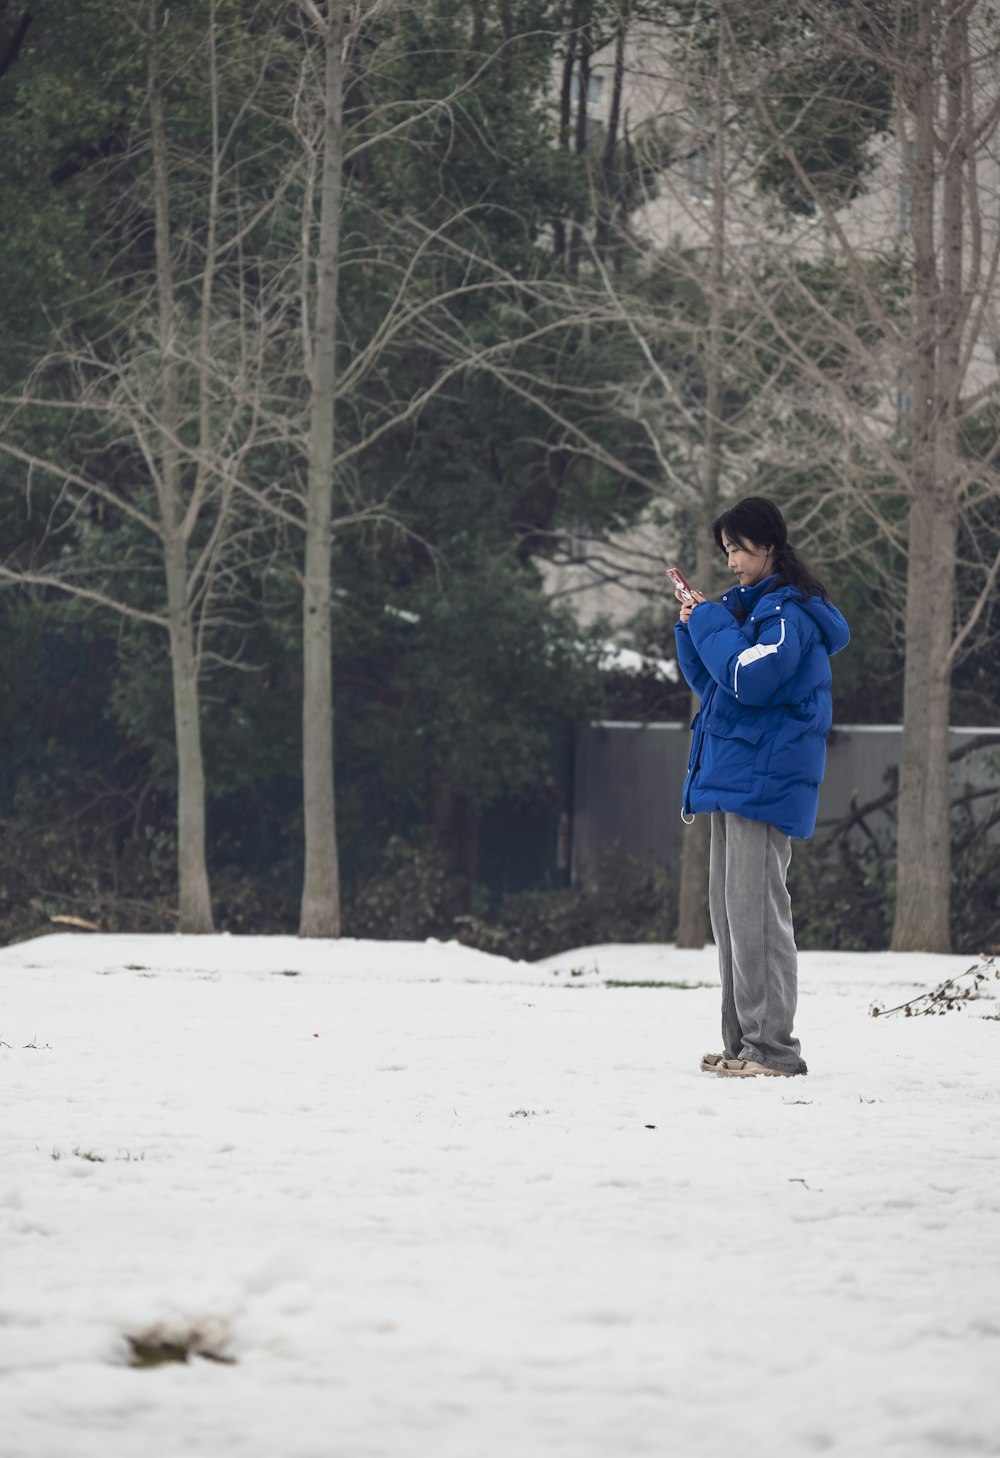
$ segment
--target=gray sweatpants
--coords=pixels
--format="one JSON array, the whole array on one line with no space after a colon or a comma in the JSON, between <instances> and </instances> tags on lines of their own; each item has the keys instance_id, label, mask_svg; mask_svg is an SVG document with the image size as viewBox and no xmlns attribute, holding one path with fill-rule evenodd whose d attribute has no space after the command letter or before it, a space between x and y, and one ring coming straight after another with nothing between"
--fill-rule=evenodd
<instances>
[{"instance_id":1,"label":"gray sweatpants","mask_svg":"<svg viewBox=\"0 0 1000 1458\"><path fill-rule=\"evenodd\" d=\"M713 933L718 948L722 986L722 1032L725 1055L753 1060L766 1066L806 1073L807 1069L792 1029L797 1002L797 956L786 876L792 850L789 837L771 825L742 818L734 813L711 813L710 910Z\"/></svg>"}]
</instances>

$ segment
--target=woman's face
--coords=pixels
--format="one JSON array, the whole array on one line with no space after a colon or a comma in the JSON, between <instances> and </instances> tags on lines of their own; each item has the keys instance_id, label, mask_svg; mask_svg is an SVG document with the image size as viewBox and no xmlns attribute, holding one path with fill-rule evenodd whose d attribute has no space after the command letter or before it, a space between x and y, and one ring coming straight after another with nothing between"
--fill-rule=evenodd
<instances>
[{"instance_id":1,"label":"woman's face","mask_svg":"<svg viewBox=\"0 0 1000 1458\"><path fill-rule=\"evenodd\" d=\"M741 586L752 586L773 572L774 551L772 547L764 547L757 544L736 542L723 532L722 543L727 556L728 565Z\"/></svg>"}]
</instances>

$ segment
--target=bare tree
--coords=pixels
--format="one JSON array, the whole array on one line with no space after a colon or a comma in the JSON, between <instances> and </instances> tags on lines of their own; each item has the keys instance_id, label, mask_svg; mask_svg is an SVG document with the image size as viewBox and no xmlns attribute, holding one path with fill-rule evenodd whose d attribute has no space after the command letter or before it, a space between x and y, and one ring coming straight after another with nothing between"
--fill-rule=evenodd
<instances>
[{"instance_id":1,"label":"bare tree","mask_svg":"<svg viewBox=\"0 0 1000 1458\"><path fill-rule=\"evenodd\" d=\"M897 103L892 139L901 152L903 238L863 230L864 203L850 213L837 212L802 162L795 125L780 131L762 103L761 126L823 221L827 249L860 306L841 318L835 300L819 298L787 264L780 271L782 288L792 291L811 318L810 335L843 352L843 368L831 373L785 324L776 326L805 389L825 388L831 417L837 416L855 469L866 454L869 470L843 475L836 486L848 513L868 519L873 545L873 571L882 575L901 556L905 559L904 704L897 838L897 901L892 946L898 950L949 950L950 806L948 732L953 671L987 617L1000 569L996 516L1000 493L996 443L976 447L977 422L987 420L1000 392L994 354L1000 331L995 289L1000 257L995 158L1000 118L995 6L987 0L918 0L911 14L888 8L884 18L860 4L835 17L818 7L810 14L823 35L888 77ZM888 259L907 287L902 308L896 291L879 285L879 261ZM774 321L780 313L772 297L767 312ZM972 548L962 560L960 539Z\"/></svg>"},{"instance_id":2,"label":"bare tree","mask_svg":"<svg viewBox=\"0 0 1000 1458\"><path fill-rule=\"evenodd\" d=\"M198 671L189 577L189 547L207 484L204 464L197 468L191 500L184 498L179 444L181 420L179 363L176 352L177 308L170 202L170 172L158 40L158 4L150 0L147 23L150 128L154 201L159 373L156 488L166 584L166 613L170 647L178 773L178 869L180 926L182 931L211 932L213 926L205 848L205 788L199 708ZM217 203L218 169L213 152L208 243L203 279L199 349L199 443L204 449L209 428L208 345ZM209 27L212 80L216 83L214 12ZM212 85L213 123L218 90Z\"/></svg>"},{"instance_id":3,"label":"bare tree","mask_svg":"<svg viewBox=\"0 0 1000 1458\"><path fill-rule=\"evenodd\" d=\"M707 313L704 355L705 394L703 435L701 446L701 489L696 518L696 542L695 577L698 582L708 582L712 574L710 526L718 514L723 464L722 452L725 328L727 309L727 202L725 95L725 31L720 27L717 35L713 70L708 89L713 116L709 141L711 164L711 225L708 247L706 286ZM708 874L710 851L710 820L702 815L686 830L681 869L676 940L678 947L703 947L708 931ZM692 714L697 711L698 697L692 694Z\"/></svg>"},{"instance_id":4,"label":"bare tree","mask_svg":"<svg viewBox=\"0 0 1000 1458\"><path fill-rule=\"evenodd\" d=\"M461 367L457 363L407 399L388 386L361 433L337 441L336 403L353 400L406 331L433 306L418 276L435 234L408 236L394 250L405 259L375 337L347 350L338 368L338 292L344 163L342 123L345 59L364 24L380 18L384 1L354 8L304 6L302 46L275 16L262 13L247 54L229 52L225 72L219 62L215 0L205 0L205 30L176 39L154 0L148 0L140 30L147 56L146 126L128 159L139 180L116 179L128 227L142 236L148 195L155 254L148 278L128 259L125 279L109 278L109 301L118 322L97 339L66 329L18 396L6 400L9 416L0 447L25 467L25 495L41 476L59 483L46 538L32 561L9 560L0 576L72 594L164 630L170 646L178 769L178 862L181 929L206 932L212 926L205 853L205 790L200 721L200 684L216 628L241 625L233 595L260 553L284 552L303 564L303 760L306 860L301 927L304 935L337 935L339 920L331 680L331 548L334 529L387 514L387 504L348 488L357 460L384 436L406 424ZM147 572L137 581L78 531L94 515L128 524L150 549L163 579L161 600ZM208 144L181 145L171 134L171 95L183 79L185 104L208 111ZM38 452L39 423L55 414L71 419L63 451ZM455 96L411 103L400 117L379 118L383 135L410 126L432 106L453 104ZM297 209L301 247L276 250L266 233L272 223L283 239ZM372 226L385 239L404 222L379 217ZM362 156L368 139L356 135L346 161ZM82 449L85 427L102 448ZM277 522L281 541L262 546Z\"/></svg>"},{"instance_id":5,"label":"bare tree","mask_svg":"<svg viewBox=\"0 0 1000 1458\"><path fill-rule=\"evenodd\" d=\"M948 723L952 672L987 624L1000 570L1000 454L990 416L997 404L999 226L997 222L998 52L993 0L919 0L912 10L888 5L808 6L794 17L778 7L783 44L762 38L750 13L719 1L702 12L708 31L729 56L721 86L706 84L704 36L686 69L683 30L642 47L644 80L662 66L663 122L674 127L699 196L685 202L679 166L665 170L634 231L678 238L671 263L705 298L702 429L684 434L699 441L700 476L678 461L669 440L684 417L681 411L633 411L657 440L663 492L682 511L698 511L696 487L711 510L734 489L769 489L776 475L797 484L793 510L806 545L818 542L826 559L850 556L883 592L887 630L896 632L905 657L904 730L899 799L895 948L945 950L950 946ZM683 372L670 359L659 369L653 344L658 328L683 338L676 310L643 306L641 289L613 285L604 273L608 296L617 295L625 326L644 342L662 403L677 401ZM695 151L681 96L700 92L703 136ZM720 410L718 390L754 393L736 413Z\"/></svg>"},{"instance_id":6,"label":"bare tree","mask_svg":"<svg viewBox=\"0 0 1000 1458\"><path fill-rule=\"evenodd\" d=\"M906 626L907 664L898 820L897 901L892 943L894 950L950 951L950 889L951 847L948 736L951 678L955 655L956 539L961 500L958 429L963 411L963 354L969 341L970 303L984 283L966 241L969 226L981 241L984 221L979 208L977 137L981 124L973 109L977 81L971 69L970 4L918 0L914 58L907 86L914 130L906 145L913 192L913 312L910 348L913 382L912 467L909 518ZM934 582L934 609L928 613L927 584ZM1000 248L1000 234L991 241L994 251Z\"/></svg>"},{"instance_id":7,"label":"bare tree","mask_svg":"<svg viewBox=\"0 0 1000 1458\"><path fill-rule=\"evenodd\" d=\"M205 844L205 791L200 708L200 679L216 625L232 619L232 585L246 558L249 527L244 506L255 496L248 464L267 436L261 396L271 314L264 296L251 297L238 257L245 239L276 202L273 195L256 206L242 194L233 153L242 126L264 82L269 56L258 52L252 69L241 69L242 94L235 102L220 73L215 0L207 0L204 31L177 39L165 55L164 22L157 0L151 0L134 20L146 57L146 128L118 169L136 168L122 195L127 228L152 231L153 259L146 278L133 258L124 260L124 281L111 271L105 302L111 323L93 337L65 326L61 343L38 362L22 393L6 401L8 416L0 448L25 468L24 487L30 506L34 480L56 483L46 536L34 560L14 559L0 568L2 577L63 592L164 630L169 646L177 769L179 928L202 934L213 929ZM191 155L171 139L170 90L187 68L198 70L209 115L207 147ZM129 555L148 565L139 569L94 545L99 525L133 534ZM68 422L62 449L39 452L40 424L61 416Z\"/></svg>"},{"instance_id":8,"label":"bare tree","mask_svg":"<svg viewBox=\"0 0 1000 1458\"><path fill-rule=\"evenodd\" d=\"M457 207L432 226L413 216L393 216L374 208L363 216L369 237L379 240L363 266L393 280L369 339L346 339L338 312L338 292L345 265L344 216L349 207L364 209L361 186L351 195L347 178L363 178L377 149L408 144L422 122L437 115L452 121L491 67L500 69L502 85L509 84L510 55L517 41L508 7L498 8L499 40L486 43L482 6L473 12L473 35L481 49L445 94L421 93L378 105L365 101L365 66L377 66L379 38L401 8L393 1L296 0L303 22L303 79L294 113L303 176L299 301L309 424L299 444L307 465L305 491L305 564L303 582L303 781L305 812L305 870L299 935L337 937L340 929L331 665L332 549L335 526L345 513L345 482L372 446L419 414L456 376L517 349L521 339L501 340L487 350L467 335L457 306L477 295L524 301L524 284L455 240L476 209ZM385 374L400 339L427 344L437 362L434 375L405 400ZM379 410L368 412L363 403L364 386L378 375L386 386ZM345 142L345 98L354 92L349 142ZM361 510L387 515L387 503L368 502ZM340 419L351 411L354 430L340 429Z\"/></svg>"},{"instance_id":9,"label":"bare tree","mask_svg":"<svg viewBox=\"0 0 1000 1458\"><path fill-rule=\"evenodd\" d=\"M299 931L302 936L335 937L340 935L339 873L335 819L331 637L331 565L337 333L337 307L343 179L344 11L342 0L328 0L325 13L311 0L301 0L302 10L311 23L323 57L322 130L319 157L319 216L316 249L316 281L311 321L308 290L304 298L304 341L310 399L303 611L303 795L305 826L305 865ZM311 228L307 219L303 231L305 261L309 258Z\"/></svg>"}]
</instances>

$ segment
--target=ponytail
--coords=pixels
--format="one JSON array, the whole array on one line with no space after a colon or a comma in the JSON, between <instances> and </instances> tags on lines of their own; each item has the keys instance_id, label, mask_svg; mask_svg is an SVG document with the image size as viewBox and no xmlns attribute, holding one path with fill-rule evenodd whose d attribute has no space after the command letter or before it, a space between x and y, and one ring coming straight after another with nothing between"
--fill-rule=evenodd
<instances>
[{"instance_id":1,"label":"ponytail","mask_svg":"<svg viewBox=\"0 0 1000 1458\"><path fill-rule=\"evenodd\" d=\"M826 601L831 600L826 586L791 544L786 543L784 547L775 550L775 569L779 576L779 585L789 585L797 588L805 600L817 596Z\"/></svg>"}]
</instances>

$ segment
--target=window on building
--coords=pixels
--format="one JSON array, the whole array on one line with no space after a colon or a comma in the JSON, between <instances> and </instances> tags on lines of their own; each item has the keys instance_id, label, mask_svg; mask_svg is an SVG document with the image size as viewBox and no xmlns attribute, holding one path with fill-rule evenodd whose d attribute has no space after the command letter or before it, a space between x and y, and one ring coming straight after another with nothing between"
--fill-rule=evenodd
<instances>
[{"instance_id":1,"label":"window on building","mask_svg":"<svg viewBox=\"0 0 1000 1458\"><path fill-rule=\"evenodd\" d=\"M586 102L588 107L596 106L600 102L604 84L604 77L599 74L590 74L587 79ZM579 104L581 90L581 79L578 72L573 73L571 85L571 98L574 106Z\"/></svg>"},{"instance_id":2,"label":"window on building","mask_svg":"<svg viewBox=\"0 0 1000 1458\"><path fill-rule=\"evenodd\" d=\"M567 541L568 557L570 562L576 564L586 563L589 559L591 552L591 537L587 525L578 525L571 530Z\"/></svg>"},{"instance_id":3,"label":"window on building","mask_svg":"<svg viewBox=\"0 0 1000 1458\"><path fill-rule=\"evenodd\" d=\"M686 155L686 168L689 196L706 201L711 193L709 166L710 161L707 147L698 146L689 150Z\"/></svg>"},{"instance_id":4,"label":"window on building","mask_svg":"<svg viewBox=\"0 0 1000 1458\"><path fill-rule=\"evenodd\" d=\"M586 118L585 133L585 139L588 146L594 141L602 139L605 133L605 123L600 119L589 116Z\"/></svg>"}]
</instances>

